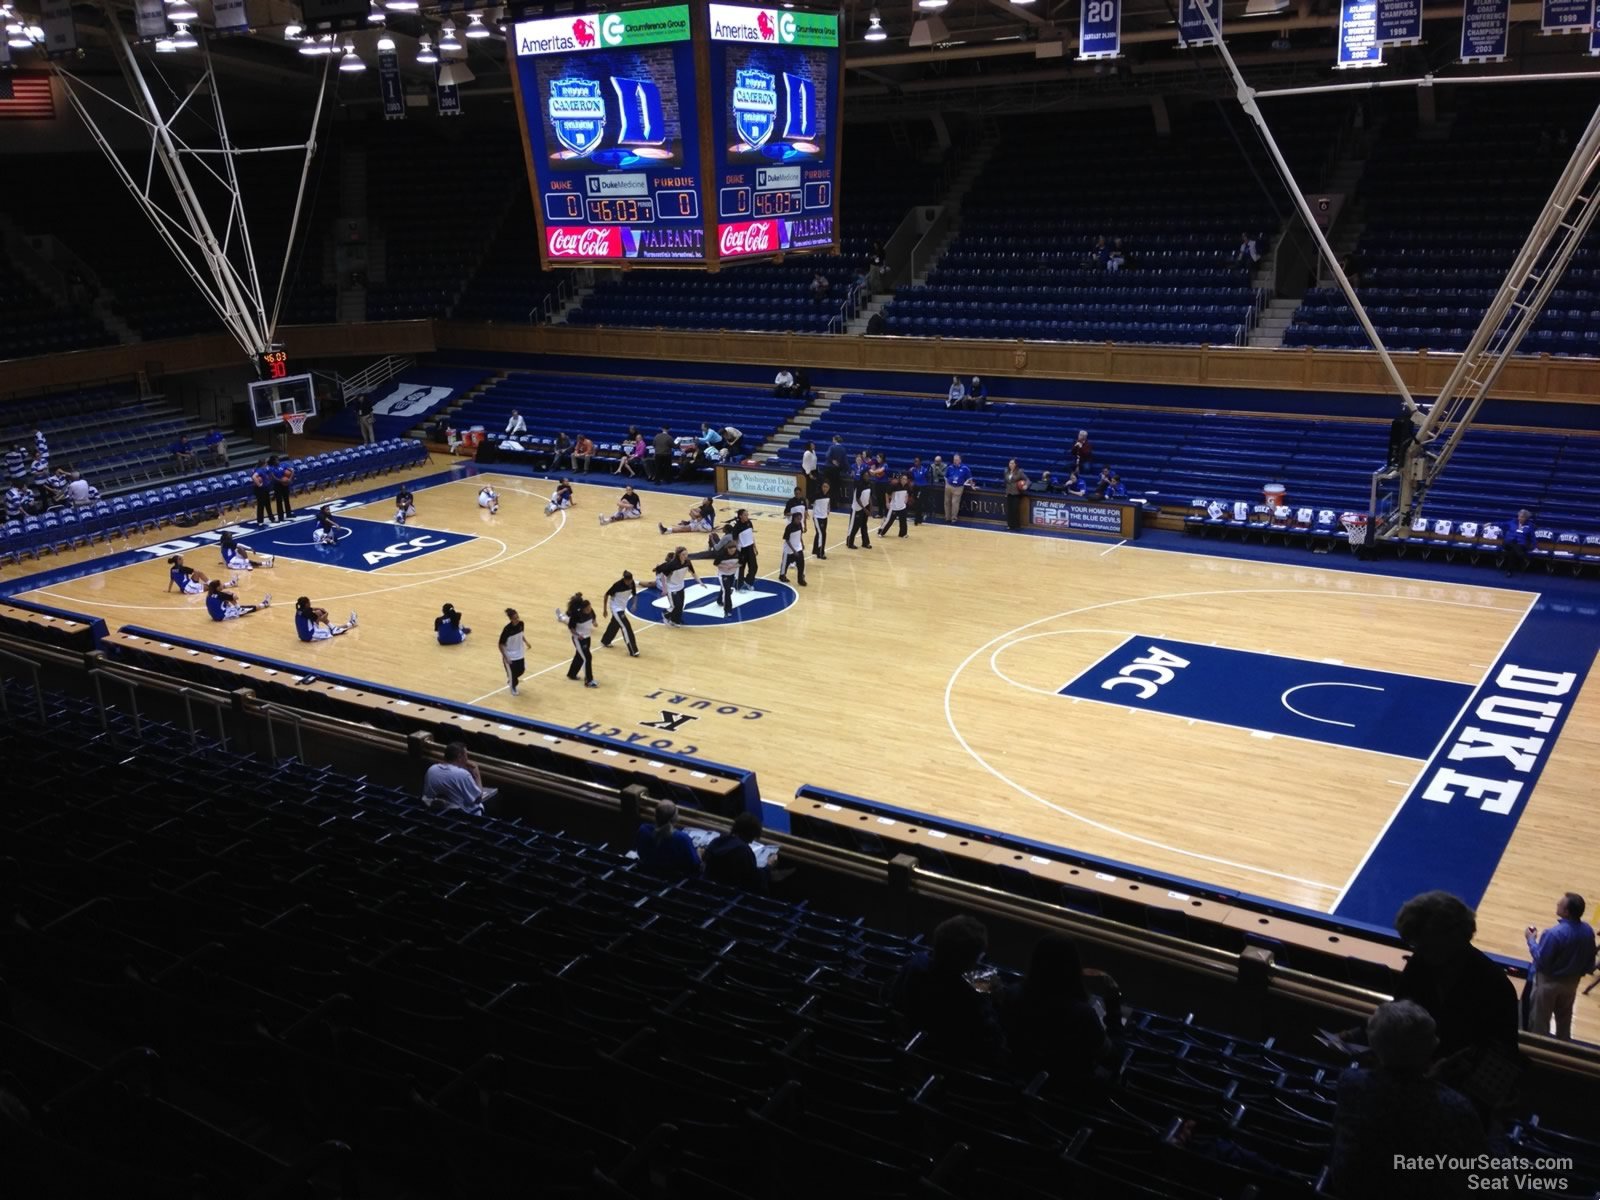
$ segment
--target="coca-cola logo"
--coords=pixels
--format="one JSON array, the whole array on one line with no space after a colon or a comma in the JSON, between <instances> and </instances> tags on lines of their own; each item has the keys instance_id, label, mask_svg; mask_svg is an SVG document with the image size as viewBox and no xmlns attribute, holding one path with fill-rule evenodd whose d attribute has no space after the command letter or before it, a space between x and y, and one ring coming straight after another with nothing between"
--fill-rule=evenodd
<instances>
[{"instance_id":1,"label":"coca-cola logo","mask_svg":"<svg viewBox=\"0 0 1600 1200\"><path fill-rule=\"evenodd\" d=\"M779 238L777 222L768 220L732 224L719 226L721 257L731 257L778 251Z\"/></svg>"},{"instance_id":2,"label":"coca-cola logo","mask_svg":"<svg viewBox=\"0 0 1600 1200\"><path fill-rule=\"evenodd\" d=\"M546 232L549 257L596 258L623 257L620 235L620 230L614 227L552 227Z\"/></svg>"}]
</instances>

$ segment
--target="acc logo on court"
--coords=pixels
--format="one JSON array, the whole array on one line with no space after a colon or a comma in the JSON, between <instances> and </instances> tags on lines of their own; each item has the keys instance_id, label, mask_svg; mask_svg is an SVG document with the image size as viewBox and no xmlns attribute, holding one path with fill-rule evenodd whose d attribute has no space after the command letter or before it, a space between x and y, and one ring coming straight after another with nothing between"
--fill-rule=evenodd
<instances>
[{"instance_id":1,"label":"acc logo on court","mask_svg":"<svg viewBox=\"0 0 1600 1200\"><path fill-rule=\"evenodd\" d=\"M719 585L710 581L690 582L685 589L684 622L691 626L715 626L730 625L775 616L796 602L797 594L791 586L772 580L757 580L749 590L733 592L733 614L725 616L721 605ZM637 616L661 623L671 609L670 601L653 586L641 590Z\"/></svg>"}]
</instances>

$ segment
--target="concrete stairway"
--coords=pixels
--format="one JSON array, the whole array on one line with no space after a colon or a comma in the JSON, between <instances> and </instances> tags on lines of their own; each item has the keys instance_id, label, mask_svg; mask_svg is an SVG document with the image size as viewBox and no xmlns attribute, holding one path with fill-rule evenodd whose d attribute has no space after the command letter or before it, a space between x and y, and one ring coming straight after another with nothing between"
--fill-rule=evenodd
<instances>
[{"instance_id":1,"label":"concrete stairway","mask_svg":"<svg viewBox=\"0 0 1600 1200\"><path fill-rule=\"evenodd\" d=\"M812 401L799 410L790 421L785 422L774 434L755 451L752 457L758 461L765 462L773 459L796 443L805 441L807 431L826 411L842 397L842 393L836 389L817 389Z\"/></svg>"}]
</instances>

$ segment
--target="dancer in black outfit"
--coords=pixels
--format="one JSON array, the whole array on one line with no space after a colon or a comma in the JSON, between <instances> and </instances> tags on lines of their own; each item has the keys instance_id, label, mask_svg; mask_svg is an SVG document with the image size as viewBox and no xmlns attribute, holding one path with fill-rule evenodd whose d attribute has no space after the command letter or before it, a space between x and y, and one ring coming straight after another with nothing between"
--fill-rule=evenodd
<instances>
[{"instance_id":1,"label":"dancer in black outfit","mask_svg":"<svg viewBox=\"0 0 1600 1200\"><path fill-rule=\"evenodd\" d=\"M741 570L740 555L736 546L729 545L722 548L716 555L715 564L721 589L720 603L726 617L731 617L734 611L733 597L736 581Z\"/></svg>"},{"instance_id":2,"label":"dancer in black outfit","mask_svg":"<svg viewBox=\"0 0 1600 1200\"><path fill-rule=\"evenodd\" d=\"M664 596L669 597L671 608L663 623L677 627L684 627L686 623L683 619L687 578L698 578L685 546L678 546L670 556L655 568L657 586Z\"/></svg>"},{"instance_id":3,"label":"dancer in black outfit","mask_svg":"<svg viewBox=\"0 0 1600 1200\"><path fill-rule=\"evenodd\" d=\"M869 526L869 517L873 494L873 484L868 476L864 475L854 483L855 491L852 512L852 520L846 543L847 548L855 550L855 539L859 535L862 540L863 548L872 548Z\"/></svg>"},{"instance_id":4,"label":"dancer in black outfit","mask_svg":"<svg viewBox=\"0 0 1600 1200\"><path fill-rule=\"evenodd\" d=\"M827 530L831 505L831 485L826 479L820 482L820 492L812 502L812 515L814 531L812 555L819 560L826 560Z\"/></svg>"},{"instance_id":5,"label":"dancer in black outfit","mask_svg":"<svg viewBox=\"0 0 1600 1200\"><path fill-rule=\"evenodd\" d=\"M498 646L506 671L511 695L516 696L525 667L524 623L515 609L507 608L505 612L507 620L498 640Z\"/></svg>"},{"instance_id":6,"label":"dancer in black outfit","mask_svg":"<svg viewBox=\"0 0 1600 1200\"><path fill-rule=\"evenodd\" d=\"M736 514L735 523L737 530L737 544L741 570L735 585L741 590L745 590L753 586L758 576L758 563L753 524L746 509L739 509Z\"/></svg>"},{"instance_id":7,"label":"dancer in black outfit","mask_svg":"<svg viewBox=\"0 0 1600 1200\"><path fill-rule=\"evenodd\" d=\"M792 565L796 571L799 586L807 586L804 567L805 549L805 535L802 508L794 512L784 533L783 557L779 575L780 582L787 582L787 574Z\"/></svg>"},{"instance_id":8,"label":"dancer in black outfit","mask_svg":"<svg viewBox=\"0 0 1600 1200\"><path fill-rule=\"evenodd\" d=\"M899 537L903 538L907 536L907 527L909 482L906 476L900 475L892 478L886 486L886 514L879 531L880 538L886 537L898 518L900 528Z\"/></svg>"},{"instance_id":9,"label":"dancer in black outfit","mask_svg":"<svg viewBox=\"0 0 1600 1200\"><path fill-rule=\"evenodd\" d=\"M596 620L596 615L591 603L580 593L575 593L569 600L566 610L556 609L556 618L568 627L574 649L574 655L567 674L567 679L576 681L581 668L586 686L592 688L598 686L593 677L592 656L592 637Z\"/></svg>"},{"instance_id":10,"label":"dancer in black outfit","mask_svg":"<svg viewBox=\"0 0 1600 1200\"><path fill-rule=\"evenodd\" d=\"M629 618L636 602L638 588L631 571L624 571L621 577L608 588L604 597L604 606L610 615L610 620L601 640L602 647L609 647L620 632L630 656L637 657L639 653L635 634Z\"/></svg>"}]
</instances>

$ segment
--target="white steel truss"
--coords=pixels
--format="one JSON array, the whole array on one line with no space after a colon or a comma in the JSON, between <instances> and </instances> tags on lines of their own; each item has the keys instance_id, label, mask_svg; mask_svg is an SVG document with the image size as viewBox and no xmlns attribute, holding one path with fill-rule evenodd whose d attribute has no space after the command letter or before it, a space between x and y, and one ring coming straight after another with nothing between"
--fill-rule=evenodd
<instances>
[{"instance_id":1,"label":"white steel truss","mask_svg":"<svg viewBox=\"0 0 1600 1200\"><path fill-rule=\"evenodd\" d=\"M228 130L218 79L206 40L201 37L201 76L182 94L167 87L171 99L165 111L116 15L107 7L109 42L131 93L131 106L111 96L56 60L53 65L75 111L117 175L214 312L249 358L266 353L273 345L291 264L332 61L323 71L308 137L302 144L248 148L235 146ZM259 153L302 154L299 179L281 270L270 306L255 253L236 163L238 156ZM88 105L91 97L139 123L148 138L142 163L128 161L116 148ZM215 144L197 146L175 129L180 118L197 110L206 97L210 103L209 122L197 122L208 130ZM223 201L207 203L195 186L196 179L220 189ZM156 195L157 166L171 187L172 199Z\"/></svg>"}]
</instances>

